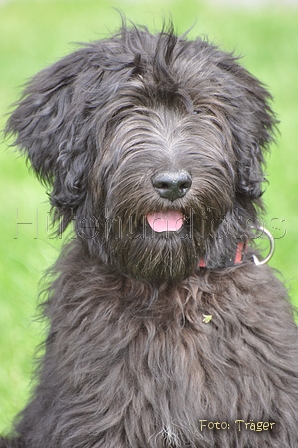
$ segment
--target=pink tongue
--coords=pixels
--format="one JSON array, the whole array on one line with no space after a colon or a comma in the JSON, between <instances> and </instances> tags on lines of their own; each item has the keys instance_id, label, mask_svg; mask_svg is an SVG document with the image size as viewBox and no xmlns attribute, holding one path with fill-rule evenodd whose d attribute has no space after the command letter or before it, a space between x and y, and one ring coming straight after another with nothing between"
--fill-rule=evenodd
<instances>
[{"instance_id":1,"label":"pink tongue","mask_svg":"<svg viewBox=\"0 0 298 448\"><path fill-rule=\"evenodd\" d=\"M183 216L180 211L171 210L173 211L162 212L158 212L147 215L147 220L150 226L155 232L176 231L182 227L183 223Z\"/></svg>"}]
</instances>

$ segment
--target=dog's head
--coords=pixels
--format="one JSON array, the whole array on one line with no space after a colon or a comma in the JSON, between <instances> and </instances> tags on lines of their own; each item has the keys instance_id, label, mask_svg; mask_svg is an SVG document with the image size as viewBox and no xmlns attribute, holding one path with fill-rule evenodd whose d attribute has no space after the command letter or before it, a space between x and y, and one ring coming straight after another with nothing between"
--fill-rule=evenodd
<instances>
[{"instance_id":1,"label":"dog's head","mask_svg":"<svg viewBox=\"0 0 298 448\"><path fill-rule=\"evenodd\" d=\"M127 29L124 25L119 34L83 47L36 75L28 85L20 102L8 121L7 132L16 135L15 142L27 156L39 179L51 187L50 200L56 215L63 218L63 229L74 219L77 236L93 255L125 274L152 282L181 280L192 273L203 256L207 265L219 266L221 262L249 232L250 226L256 222L256 208L261 206L263 152L270 142L276 121L268 103L270 96L257 79L240 66L234 57L200 39L189 41L175 35L171 27L154 36L145 29Z\"/></svg>"}]
</instances>

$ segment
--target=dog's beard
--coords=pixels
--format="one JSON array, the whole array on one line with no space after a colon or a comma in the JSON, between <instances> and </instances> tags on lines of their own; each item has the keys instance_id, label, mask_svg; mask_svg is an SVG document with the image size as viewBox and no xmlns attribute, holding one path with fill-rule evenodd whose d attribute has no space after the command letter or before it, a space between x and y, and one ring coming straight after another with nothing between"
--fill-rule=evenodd
<instances>
[{"instance_id":1,"label":"dog's beard","mask_svg":"<svg viewBox=\"0 0 298 448\"><path fill-rule=\"evenodd\" d=\"M113 264L124 274L138 279L147 281L153 284L163 282L178 282L191 275L194 271L197 264L198 253L194 239L189 237L187 230L178 233L169 231L161 233L151 232L151 235L145 235L138 233L128 236L124 236L118 239L110 238L108 242L109 247L110 261Z\"/></svg>"},{"instance_id":2,"label":"dog's beard","mask_svg":"<svg viewBox=\"0 0 298 448\"><path fill-rule=\"evenodd\" d=\"M152 283L176 283L188 277L195 272L200 258L204 257L205 249L205 243L208 237L214 230L215 219L206 220L206 214L194 214L192 209L187 213L183 213L176 210L167 210L160 212L150 212L137 219L133 217L125 219L110 219L106 231L105 246L109 258L108 263L114 266L125 275Z\"/></svg>"}]
</instances>

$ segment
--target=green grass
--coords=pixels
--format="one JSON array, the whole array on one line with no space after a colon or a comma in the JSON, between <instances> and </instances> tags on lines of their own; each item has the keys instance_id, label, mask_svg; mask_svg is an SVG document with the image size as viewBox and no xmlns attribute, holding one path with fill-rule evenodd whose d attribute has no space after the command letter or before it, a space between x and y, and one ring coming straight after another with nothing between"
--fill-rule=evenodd
<instances>
[{"instance_id":1,"label":"green grass","mask_svg":"<svg viewBox=\"0 0 298 448\"><path fill-rule=\"evenodd\" d=\"M132 21L145 24L152 30L160 27L162 15L167 17L169 10L180 33L194 25L190 37L204 33L225 49L244 55L243 64L266 84L270 87L275 99L275 108L281 121L277 147L273 147L267 169L270 182L265 197L268 208L266 224L269 229L273 226L282 228L273 232L276 238L286 233L282 238L276 240L276 252L271 264L283 272L284 277L291 290L292 299L298 306L298 240L297 236L298 220L297 178L298 156L297 146L298 136L298 65L298 35L297 30L298 10L272 8L254 11L206 6L195 0L152 1L48 0L31 1L21 0L0 4L0 128L4 127L5 119L4 114L9 111L9 105L17 99L22 84L34 73L66 54L74 48L70 43L97 39L116 29L120 23L119 15L113 7L120 8ZM43 334L42 326L34 320L37 300L38 282L44 270L53 263L59 251L59 241L51 240L46 230L48 207L44 190L27 170L24 162L2 144L0 158L1 203L0 212L0 242L2 271L0 294L0 432L7 430L12 417L22 408L28 396L33 353ZM18 225L18 235L16 222L31 222L32 224Z\"/></svg>"}]
</instances>

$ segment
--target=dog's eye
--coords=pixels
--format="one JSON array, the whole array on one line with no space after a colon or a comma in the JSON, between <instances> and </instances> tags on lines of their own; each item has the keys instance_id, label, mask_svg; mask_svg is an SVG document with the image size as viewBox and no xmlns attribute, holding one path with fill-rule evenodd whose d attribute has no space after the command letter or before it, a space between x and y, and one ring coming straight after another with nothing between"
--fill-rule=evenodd
<instances>
[{"instance_id":1,"label":"dog's eye","mask_svg":"<svg viewBox=\"0 0 298 448\"><path fill-rule=\"evenodd\" d=\"M210 108L207 106L202 106L197 108L191 113L194 115L214 116L212 117L216 116L215 115L214 111Z\"/></svg>"},{"instance_id":2,"label":"dog's eye","mask_svg":"<svg viewBox=\"0 0 298 448\"><path fill-rule=\"evenodd\" d=\"M203 107L198 107L192 112L194 115L198 115L206 113L207 108L202 106Z\"/></svg>"}]
</instances>

